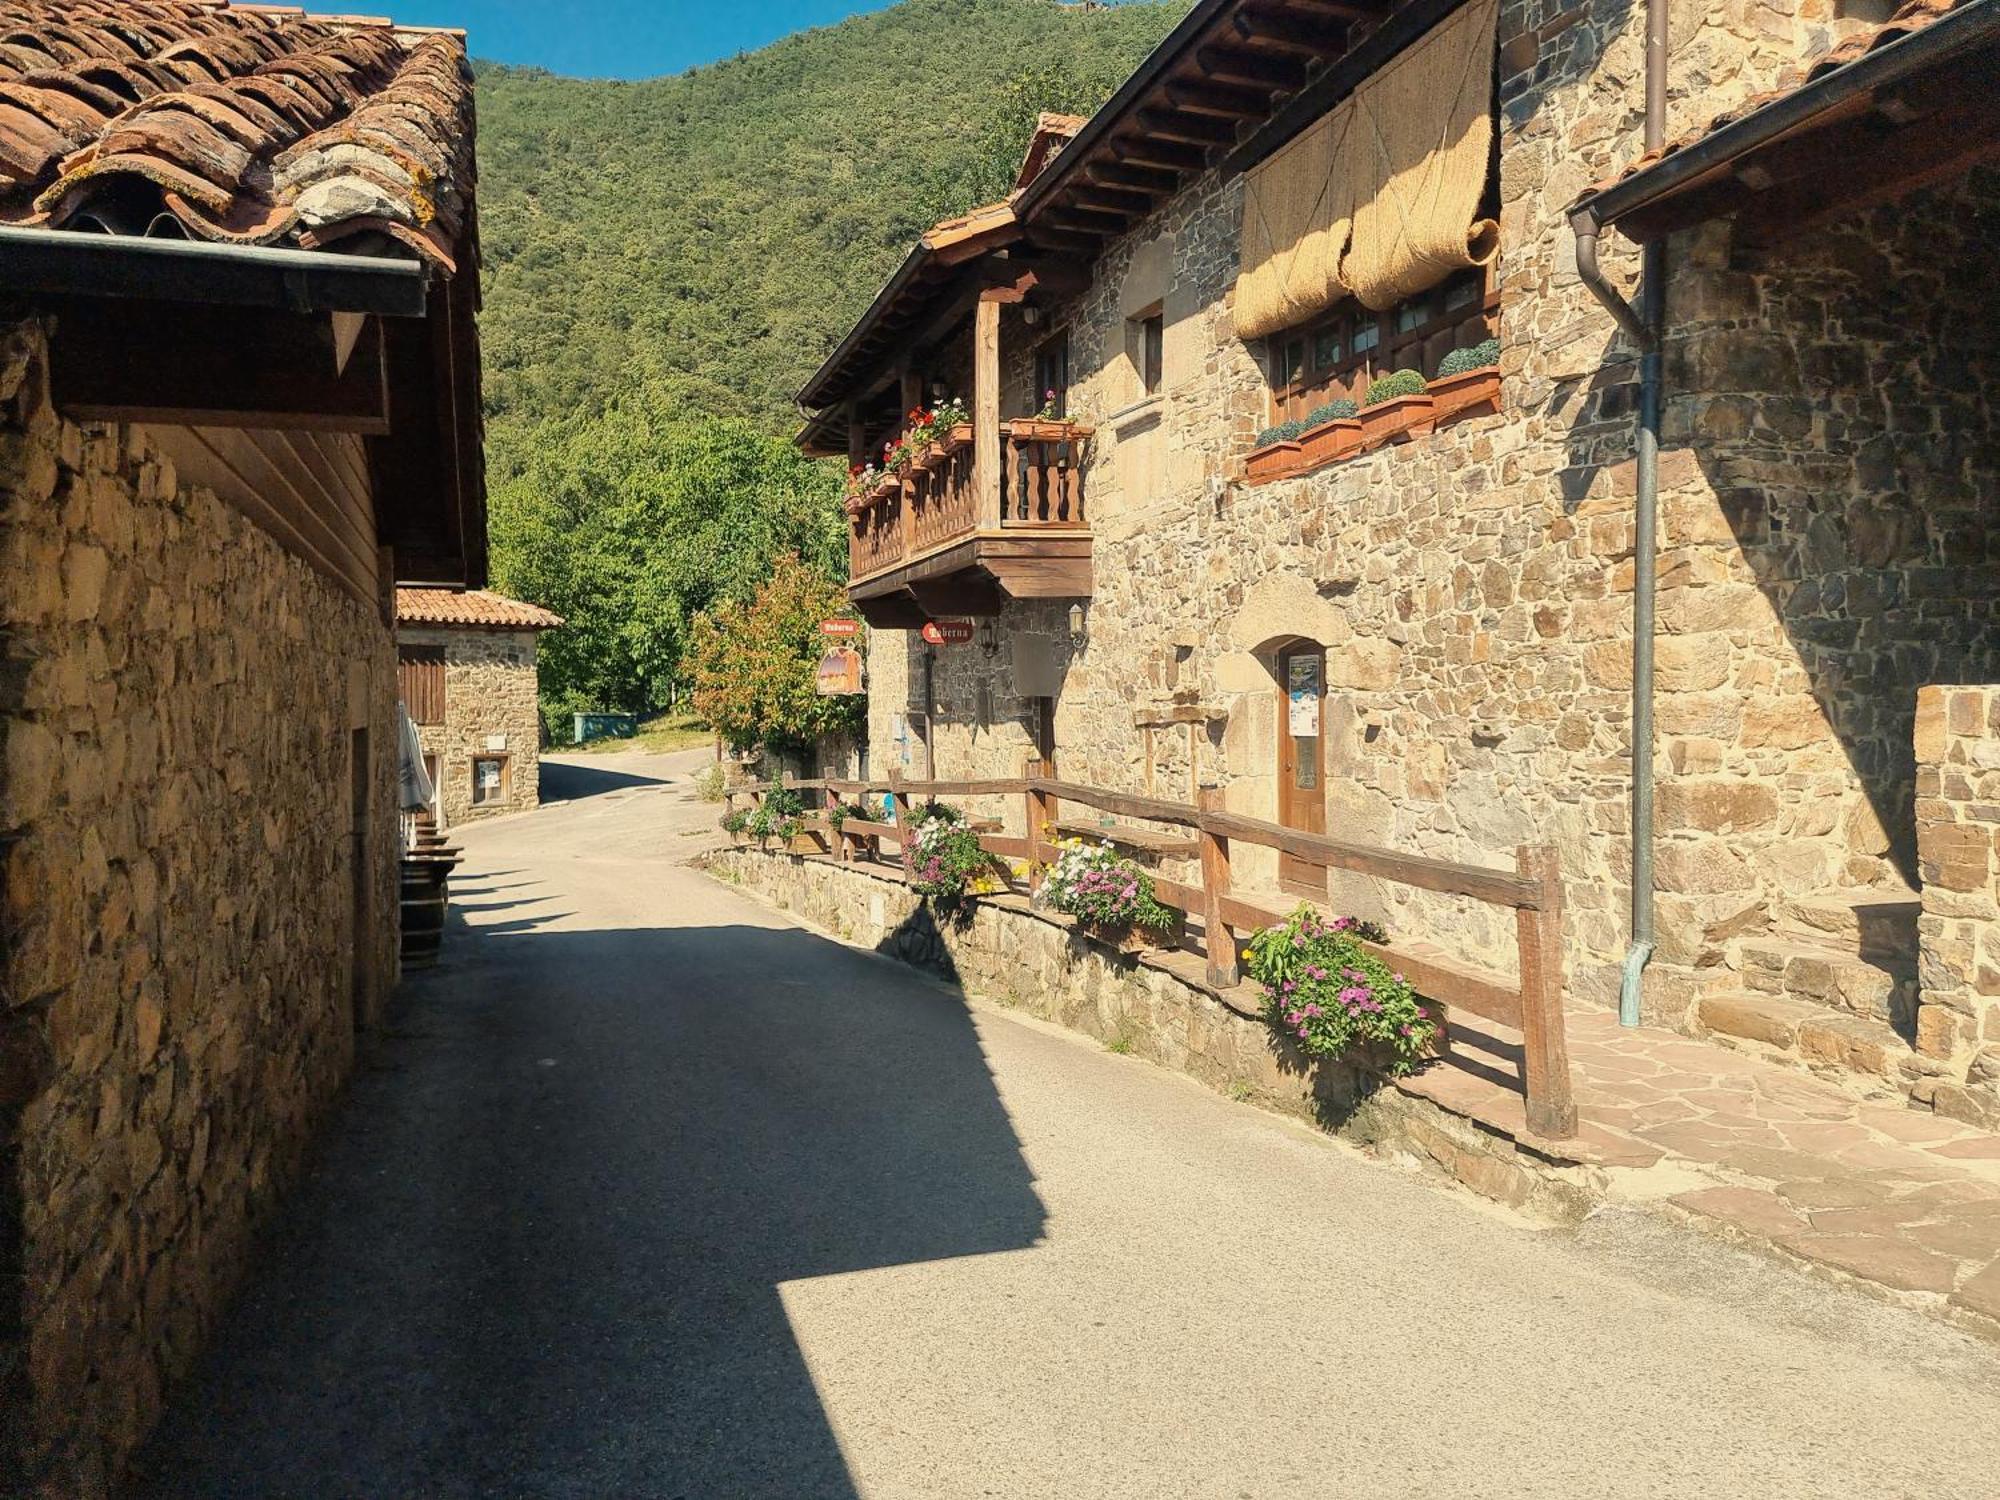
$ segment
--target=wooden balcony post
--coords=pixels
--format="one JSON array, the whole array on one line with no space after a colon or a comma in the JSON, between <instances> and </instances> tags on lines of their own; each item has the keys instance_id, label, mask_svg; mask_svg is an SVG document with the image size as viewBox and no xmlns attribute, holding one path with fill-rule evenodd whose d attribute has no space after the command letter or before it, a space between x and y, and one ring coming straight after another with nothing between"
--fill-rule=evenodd
<instances>
[{"instance_id":1,"label":"wooden balcony post","mask_svg":"<svg viewBox=\"0 0 2000 1500\"><path fill-rule=\"evenodd\" d=\"M1518 847L1517 872L1540 886L1537 907L1517 909L1526 1122L1533 1132L1557 1140L1576 1133L1576 1115L1566 1046L1563 1009L1564 972L1563 901L1559 855L1550 844Z\"/></svg>"},{"instance_id":2,"label":"wooden balcony post","mask_svg":"<svg viewBox=\"0 0 2000 1500\"><path fill-rule=\"evenodd\" d=\"M974 478L978 529L998 529L1001 524L1001 494L999 330L1002 303L989 292L981 294L975 313L973 378Z\"/></svg>"},{"instance_id":3,"label":"wooden balcony post","mask_svg":"<svg viewBox=\"0 0 2000 1500\"><path fill-rule=\"evenodd\" d=\"M1222 901L1230 885L1230 860L1228 840L1212 833L1204 826L1199 829L1204 907L1204 946L1207 962L1207 981L1219 989L1233 986L1240 981L1235 935L1222 917ZM1201 814L1224 811L1223 790L1216 784L1205 784L1198 789L1196 808Z\"/></svg>"}]
</instances>

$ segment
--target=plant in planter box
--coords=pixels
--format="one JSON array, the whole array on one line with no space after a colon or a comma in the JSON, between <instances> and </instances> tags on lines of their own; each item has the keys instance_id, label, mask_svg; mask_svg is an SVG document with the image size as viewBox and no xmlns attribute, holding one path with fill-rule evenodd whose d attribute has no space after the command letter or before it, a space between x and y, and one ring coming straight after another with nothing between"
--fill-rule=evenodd
<instances>
[{"instance_id":1,"label":"plant in planter box","mask_svg":"<svg viewBox=\"0 0 2000 1500\"><path fill-rule=\"evenodd\" d=\"M1431 430L1434 403L1420 371L1405 369L1377 378L1366 389L1360 416L1363 426L1363 441L1371 446L1380 442L1423 434Z\"/></svg>"},{"instance_id":2,"label":"plant in planter box","mask_svg":"<svg viewBox=\"0 0 2000 1500\"><path fill-rule=\"evenodd\" d=\"M1151 876L1130 859L1120 856L1109 842L1092 843L1079 837L1057 841L1058 854L1035 894L1035 902L1074 917L1087 929L1114 942L1129 939L1171 941L1181 915L1157 900Z\"/></svg>"},{"instance_id":3,"label":"plant in planter box","mask_svg":"<svg viewBox=\"0 0 2000 1500\"><path fill-rule=\"evenodd\" d=\"M920 895L949 904L969 893L998 888L991 875L991 860L980 844L976 832L966 825L959 811L933 802L912 811L910 820L915 830L904 847L910 884Z\"/></svg>"},{"instance_id":4,"label":"plant in planter box","mask_svg":"<svg viewBox=\"0 0 2000 1500\"><path fill-rule=\"evenodd\" d=\"M1438 1040L1438 1020L1421 1006L1407 981L1361 945L1363 939L1378 943L1386 938L1378 926L1351 918L1328 918L1303 903L1284 923L1260 931L1247 945L1247 973L1264 989L1266 1021L1309 1056L1350 1060L1396 1077L1409 1072Z\"/></svg>"},{"instance_id":5,"label":"plant in planter box","mask_svg":"<svg viewBox=\"0 0 2000 1500\"><path fill-rule=\"evenodd\" d=\"M1309 467L1330 461L1352 451L1360 445L1361 424L1356 420L1357 404L1350 398L1338 398L1314 409L1304 420L1304 429L1300 438L1303 463Z\"/></svg>"},{"instance_id":6,"label":"plant in planter box","mask_svg":"<svg viewBox=\"0 0 2000 1500\"><path fill-rule=\"evenodd\" d=\"M767 791L749 818L746 830L761 841L774 837L787 842L802 830L801 818L805 810L803 800L798 792L782 787Z\"/></svg>"},{"instance_id":7,"label":"plant in planter box","mask_svg":"<svg viewBox=\"0 0 2000 1500\"><path fill-rule=\"evenodd\" d=\"M1499 340L1490 338L1476 345L1450 352L1439 363L1439 376L1428 384L1439 418L1496 413L1499 408L1500 380L1498 368Z\"/></svg>"},{"instance_id":8,"label":"plant in planter box","mask_svg":"<svg viewBox=\"0 0 2000 1500\"><path fill-rule=\"evenodd\" d=\"M721 828L733 837L744 834L747 830L751 814L748 809L733 809L720 820Z\"/></svg>"},{"instance_id":9,"label":"plant in planter box","mask_svg":"<svg viewBox=\"0 0 2000 1500\"><path fill-rule=\"evenodd\" d=\"M1248 476L1253 482L1278 477L1296 468L1299 462L1300 447L1297 440L1306 427L1302 421L1288 421L1262 430L1253 440L1253 449L1246 462Z\"/></svg>"},{"instance_id":10,"label":"plant in planter box","mask_svg":"<svg viewBox=\"0 0 2000 1500\"><path fill-rule=\"evenodd\" d=\"M1447 353L1439 363L1439 378L1463 374L1497 365L1499 356L1500 346L1498 338L1489 338L1477 344Z\"/></svg>"}]
</instances>

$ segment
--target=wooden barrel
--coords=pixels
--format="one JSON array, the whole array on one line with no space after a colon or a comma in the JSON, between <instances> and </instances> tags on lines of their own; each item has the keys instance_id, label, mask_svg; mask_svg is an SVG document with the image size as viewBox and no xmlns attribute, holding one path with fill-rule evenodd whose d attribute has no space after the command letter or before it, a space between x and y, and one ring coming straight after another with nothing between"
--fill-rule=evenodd
<instances>
[{"instance_id":1,"label":"wooden barrel","mask_svg":"<svg viewBox=\"0 0 2000 1500\"><path fill-rule=\"evenodd\" d=\"M401 958L405 968L426 967L435 964L441 943L448 898L448 886L443 874L431 868L407 863L403 866L401 885Z\"/></svg>"}]
</instances>

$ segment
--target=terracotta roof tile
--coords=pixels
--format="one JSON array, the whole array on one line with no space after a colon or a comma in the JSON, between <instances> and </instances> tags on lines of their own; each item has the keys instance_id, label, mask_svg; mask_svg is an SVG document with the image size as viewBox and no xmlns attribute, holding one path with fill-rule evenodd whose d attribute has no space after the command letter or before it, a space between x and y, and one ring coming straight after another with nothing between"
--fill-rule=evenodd
<instances>
[{"instance_id":1,"label":"terracotta roof tile","mask_svg":"<svg viewBox=\"0 0 2000 1500\"><path fill-rule=\"evenodd\" d=\"M543 629L562 626L563 618L541 607L485 590L456 590L440 588L400 587L396 588L396 615L398 624Z\"/></svg>"},{"instance_id":2,"label":"terracotta roof tile","mask_svg":"<svg viewBox=\"0 0 2000 1500\"><path fill-rule=\"evenodd\" d=\"M1575 201L1579 205L1608 188L1643 171L1825 75L1855 61L1873 51L1923 29L1974 0L1905 0L1885 22L1858 32L1806 64L1786 69L1776 88L1760 92L1636 159L1622 170L1593 185Z\"/></svg>"},{"instance_id":3,"label":"terracotta roof tile","mask_svg":"<svg viewBox=\"0 0 2000 1500\"><path fill-rule=\"evenodd\" d=\"M0 0L0 223L158 233L164 215L183 232L202 239L321 246L361 234L399 243L448 271L468 217L474 185L472 82L462 40L455 32L395 26L382 18L310 14L299 8L208 0Z\"/></svg>"}]
</instances>

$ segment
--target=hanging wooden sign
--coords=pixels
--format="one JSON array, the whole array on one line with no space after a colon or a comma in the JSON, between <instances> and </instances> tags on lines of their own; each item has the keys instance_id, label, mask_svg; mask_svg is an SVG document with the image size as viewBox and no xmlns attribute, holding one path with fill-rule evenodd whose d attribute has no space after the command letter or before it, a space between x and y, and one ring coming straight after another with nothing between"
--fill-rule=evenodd
<instances>
[{"instance_id":1,"label":"hanging wooden sign","mask_svg":"<svg viewBox=\"0 0 2000 1500\"><path fill-rule=\"evenodd\" d=\"M863 665L860 653L851 647L834 647L825 652L820 661L816 673L816 692L823 696L859 695L864 691L862 676Z\"/></svg>"},{"instance_id":2,"label":"hanging wooden sign","mask_svg":"<svg viewBox=\"0 0 2000 1500\"><path fill-rule=\"evenodd\" d=\"M974 636L974 626L970 620L932 620L923 625L921 633L922 639L931 645L954 645L970 643Z\"/></svg>"}]
</instances>

